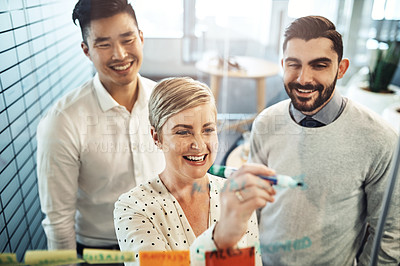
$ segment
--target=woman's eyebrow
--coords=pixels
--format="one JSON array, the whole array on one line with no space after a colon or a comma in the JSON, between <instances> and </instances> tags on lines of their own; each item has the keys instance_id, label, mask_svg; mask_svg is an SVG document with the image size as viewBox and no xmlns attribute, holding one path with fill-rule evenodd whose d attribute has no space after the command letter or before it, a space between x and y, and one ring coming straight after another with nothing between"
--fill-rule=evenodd
<instances>
[{"instance_id":1,"label":"woman's eyebrow","mask_svg":"<svg viewBox=\"0 0 400 266\"><path fill-rule=\"evenodd\" d=\"M202 126L204 127L213 126L217 124L213 122L209 122L207 123L206 123Z\"/></svg>"},{"instance_id":2,"label":"woman's eyebrow","mask_svg":"<svg viewBox=\"0 0 400 266\"><path fill-rule=\"evenodd\" d=\"M194 128L192 126L184 124L179 124L175 125L172 129L174 129L180 127L191 129Z\"/></svg>"}]
</instances>

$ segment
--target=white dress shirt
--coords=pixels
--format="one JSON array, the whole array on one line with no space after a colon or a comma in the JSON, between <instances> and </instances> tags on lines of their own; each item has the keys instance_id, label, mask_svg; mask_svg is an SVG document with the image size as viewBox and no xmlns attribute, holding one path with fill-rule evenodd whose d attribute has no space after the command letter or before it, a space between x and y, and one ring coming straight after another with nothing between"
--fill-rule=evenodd
<instances>
[{"instance_id":1,"label":"white dress shirt","mask_svg":"<svg viewBox=\"0 0 400 266\"><path fill-rule=\"evenodd\" d=\"M210 187L210 199L209 228L197 238L196 237L179 203L169 191L158 177L153 178L146 183L142 184L123 194L115 204L114 216L115 228L120 248L123 251L135 251L137 260L139 251L151 251L190 250L191 258L191 265L205 265L205 261L204 256L206 251L217 250L212 238L212 234L214 227L220 216L220 200L219 191L222 189L225 179L208 174ZM248 223L248 230L238 243L238 248L243 248L252 246L256 246L256 265L261 265L261 256L259 250L259 236L256 213L254 212ZM134 263L127 263L124 265L139 265L138 260Z\"/></svg>"},{"instance_id":2,"label":"white dress shirt","mask_svg":"<svg viewBox=\"0 0 400 266\"><path fill-rule=\"evenodd\" d=\"M148 119L148 98L156 83L138 75L139 87L138 98L131 112L116 102L102 85L97 74L92 80L61 98L40 121L37 132L37 166L39 190L42 211L46 216L42 223L47 237L49 249L76 249L76 241L88 246L108 246L117 244L113 222L113 214L114 204L120 195L136 185L145 181L144 177L152 176L161 172L165 165L163 154L155 146L150 134L150 127Z\"/></svg>"}]
</instances>

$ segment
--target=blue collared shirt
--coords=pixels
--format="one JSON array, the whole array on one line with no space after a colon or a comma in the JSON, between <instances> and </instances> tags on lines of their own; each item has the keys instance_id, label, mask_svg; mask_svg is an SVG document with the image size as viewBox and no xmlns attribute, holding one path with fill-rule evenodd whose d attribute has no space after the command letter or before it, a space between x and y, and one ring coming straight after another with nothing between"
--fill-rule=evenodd
<instances>
[{"instance_id":1,"label":"blue collared shirt","mask_svg":"<svg viewBox=\"0 0 400 266\"><path fill-rule=\"evenodd\" d=\"M334 94L330 101L319 111L311 117L316 120L326 125L330 124L338 118L344 109L348 100L345 98L335 89ZM306 115L296 109L292 103L290 103L290 108L289 110L290 114L295 121L298 125L306 116Z\"/></svg>"}]
</instances>

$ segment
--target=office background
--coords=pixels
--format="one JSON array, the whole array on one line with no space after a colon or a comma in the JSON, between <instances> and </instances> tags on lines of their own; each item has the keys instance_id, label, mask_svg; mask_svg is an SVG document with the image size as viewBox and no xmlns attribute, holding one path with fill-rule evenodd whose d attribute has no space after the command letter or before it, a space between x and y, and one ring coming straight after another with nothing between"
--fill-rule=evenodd
<instances>
[{"instance_id":1,"label":"office background","mask_svg":"<svg viewBox=\"0 0 400 266\"><path fill-rule=\"evenodd\" d=\"M46 249L46 239L41 223L43 216L40 210L37 185L36 164L36 128L41 117L59 97L90 79L94 73L93 67L80 48L81 37L79 28L72 23L71 14L76 0L0 0L0 253L14 252L21 261L26 250L37 249ZM196 70L194 63L209 51L226 56L248 56L262 58L279 64L283 31L293 17L289 14L292 10L300 12L297 16L306 15L298 6L312 8L306 12L328 16L343 35L345 47L345 56L350 58L351 68L339 85L345 91L348 81L369 59L366 44L367 40L386 32L384 23L372 21L371 14L375 2L397 2L372 0L330 0L328 9L326 1L312 0L247 0L245 9L241 0L218 0L218 6L214 0L138 0L131 1L137 13L139 24L145 35L144 58L141 74L155 80L170 76L191 76L209 84L209 76ZM241 119L253 116L256 111L254 81L244 80L224 79L219 102L219 111L223 114ZM287 97L282 86L281 75L267 78L266 106L270 105ZM221 149L216 161L221 161L240 136L240 132L227 131L220 135ZM394 28L400 23L398 17L389 21ZM396 84L400 86L400 67L396 75ZM229 5L229 15L223 15ZM160 12L169 7L171 12Z\"/></svg>"}]
</instances>

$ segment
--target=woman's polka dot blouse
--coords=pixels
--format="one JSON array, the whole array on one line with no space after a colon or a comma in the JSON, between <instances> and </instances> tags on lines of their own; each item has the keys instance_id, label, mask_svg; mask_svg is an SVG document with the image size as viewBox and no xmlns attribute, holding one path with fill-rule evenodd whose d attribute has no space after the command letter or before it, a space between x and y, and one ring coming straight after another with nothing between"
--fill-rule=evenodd
<instances>
[{"instance_id":1,"label":"woman's polka dot blouse","mask_svg":"<svg viewBox=\"0 0 400 266\"><path fill-rule=\"evenodd\" d=\"M189 250L191 246L195 241L196 237L183 211L178 202L173 195L169 193L165 186L157 176L149 181L134 188L130 191L122 195L115 204L114 215L114 219L115 229L119 245L122 251L133 251L137 253L140 251L159 250L157 251L170 250ZM218 220L220 211L219 207L220 203L219 192L222 188L225 181L226 180L215 176L209 175L210 185L210 228L199 237L205 235L207 239L202 240L214 247L210 231ZM239 246L248 246L248 243L255 243L258 239L258 231L255 213L250 220L247 234L240 240Z\"/></svg>"}]
</instances>

